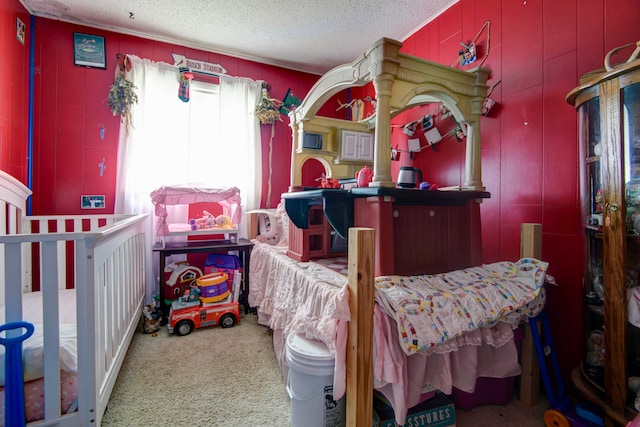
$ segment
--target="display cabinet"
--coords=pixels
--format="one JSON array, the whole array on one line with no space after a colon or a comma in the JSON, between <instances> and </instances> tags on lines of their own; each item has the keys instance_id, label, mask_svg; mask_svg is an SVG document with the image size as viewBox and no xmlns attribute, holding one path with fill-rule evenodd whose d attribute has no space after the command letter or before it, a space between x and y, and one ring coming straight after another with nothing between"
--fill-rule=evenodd
<instances>
[{"instance_id":1,"label":"display cabinet","mask_svg":"<svg viewBox=\"0 0 640 427\"><path fill-rule=\"evenodd\" d=\"M581 84L567 95L567 101L575 106L578 114L581 181L581 200L586 240L586 266L584 298L584 356L580 365L572 374L573 383L585 399L602 407L606 426L624 425L636 415L640 400L636 400L640 379L640 329L635 325L631 316L634 288L638 287L638 273L640 269L640 60L636 60L590 73L581 78Z\"/></svg>"}]
</instances>

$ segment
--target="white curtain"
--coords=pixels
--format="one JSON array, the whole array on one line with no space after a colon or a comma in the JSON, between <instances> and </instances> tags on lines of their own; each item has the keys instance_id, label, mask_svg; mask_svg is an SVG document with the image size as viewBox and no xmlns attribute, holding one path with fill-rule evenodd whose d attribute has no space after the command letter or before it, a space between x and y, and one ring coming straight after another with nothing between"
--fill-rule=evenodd
<instances>
[{"instance_id":1,"label":"white curtain","mask_svg":"<svg viewBox=\"0 0 640 427\"><path fill-rule=\"evenodd\" d=\"M119 140L115 213L147 213L155 220L149 193L164 185L190 184L210 188L239 187L244 211L259 208L262 170L259 122L253 114L261 94L261 83L250 79L221 76L219 86L191 81L189 103L178 99L179 75L177 67L129 55L132 66L126 78L134 83L139 100L132 108L132 121L128 130L121 124ZM157 292L158 262L152 251L147 250L147 272L147 301ZM187 221L185 206L177 206L168 212L177 221ZM156 240L154 221L148 221L147 243L150 249ZM241 224L239 232L241 237L247 237L246 224Z\"/></svg>"}]
</instances>

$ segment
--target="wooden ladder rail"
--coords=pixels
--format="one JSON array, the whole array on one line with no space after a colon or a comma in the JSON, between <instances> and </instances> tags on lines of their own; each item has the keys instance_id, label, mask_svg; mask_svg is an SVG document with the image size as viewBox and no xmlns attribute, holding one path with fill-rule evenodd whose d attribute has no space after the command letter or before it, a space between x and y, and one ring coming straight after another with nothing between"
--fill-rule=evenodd
<instances>
[{"instance_id":1,"label":"wooden ladder rail","mask_svg":"<svg viewBox=\"0 0 640 427\"><path fill-rule=\"evenodd\" d=\"M348 268L349 305L351 316L348 329L346 363L346 425L351 427L372 426L373 403L373 326L375 263L375 230L371 228L349 228L348 249Z\"/></svg>"},{"instance_id":2,"label":"wooden ladder rail","mask_svg":"<svg viewBox=\"0 0 640 427\"><path fill-rule=\"evenodd\" d=\"M529 406L537 404L540 398L540 370L533 342L531 331L527 325L523 325L525 332L525 336L521 348L521 370L520 393L520 401ZM523 258L527 257L541 259L541 224L533 223L523 223L521 226L521 241L520 256Z\"/></svg>"}]
</instances>

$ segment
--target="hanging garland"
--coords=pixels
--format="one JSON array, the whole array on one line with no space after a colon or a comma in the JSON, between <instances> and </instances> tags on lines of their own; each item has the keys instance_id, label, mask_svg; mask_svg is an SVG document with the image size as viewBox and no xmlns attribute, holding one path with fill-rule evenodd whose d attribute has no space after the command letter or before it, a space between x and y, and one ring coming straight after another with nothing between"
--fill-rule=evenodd
<instances>
[{"instance_id":1,"label":"hanging garland","mask_svg":"<svg viewBox=\"0 0 640 427\"><path fill-rule=\"evenodd\" d=\"M114 83L111 86L108 93L107 103L113 115L120 115L122 121L125 125L127 132L129 131L131 124L131 106L138 103L138 97L135 91L137 88L132 82L126 79L125 72L130 70L131 66L125 55L117 54L118 64L115 73L116 74Z\"/></svg>"},{"instance_id":2,"label":"hanging garland","mask_svg":"<svg viewBox=\"0 0 640 427\"><path fill-rule=\"evenodd\" d=\"M259 102L256 107L255 113L258 118L262 124L274 124L277 120L281 120L280 116L281 114L278 109L282 102L278 100L271 98L268 91L269 86L263 82L262 87L262 96Z\"/></svg>"}]
</instances>

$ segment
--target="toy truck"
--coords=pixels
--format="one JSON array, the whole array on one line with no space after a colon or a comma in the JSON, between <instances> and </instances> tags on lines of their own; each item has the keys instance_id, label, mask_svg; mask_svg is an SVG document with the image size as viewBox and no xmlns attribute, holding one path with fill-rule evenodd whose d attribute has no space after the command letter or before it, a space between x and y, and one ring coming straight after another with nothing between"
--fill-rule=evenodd
<instances>
[{"instance_id":1,"label":"toy truck","mask_svg":"<svg viewBox=\"0 0 640 427\"><path fill-rule=\"evenodd\" d=\"M240 303L234 300L234 296L227 284L228 274L221 272L203 276L192 283L191 290L179 299L172 301L167 326L169 333L175 333L179 336L184 336L201 327L219 325L224 328L233 327L235 323L240 321Z\"/></svg>"}]
</instances>

